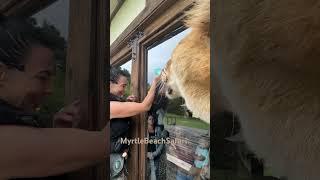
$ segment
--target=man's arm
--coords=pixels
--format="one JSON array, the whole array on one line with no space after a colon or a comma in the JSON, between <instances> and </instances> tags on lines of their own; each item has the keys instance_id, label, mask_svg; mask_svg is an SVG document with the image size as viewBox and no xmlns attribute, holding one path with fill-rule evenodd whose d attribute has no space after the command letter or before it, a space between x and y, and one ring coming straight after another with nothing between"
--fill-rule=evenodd
<instances>
[{"instance_id":1,"label":"man's arm","mask_svg":"<svg viewBox=\"0 0 320 180\"><path fill-rule=\"evenodd\" d=\"M60 174L71 171L94 164L105 159L106 157L106 134L105 130L100 132L88 131L78 129L66 128L33 128L13 126L0 126L0 142L1 146L0 151L0 179L6 178L27 177L41 177Z\"/></svg>"},{"instance_id":2,"label":"man's arm","mask_svg":"<svg viewBox=\"0 0 320 180\"><path fill-rule=\"evenodd\" d=\"M110 118L120 118L133 116L138 114L149 110L147 106L146 105L142 103L128 102L123 102L111 101L110 104Z\"/></svg>"}]
</instances>

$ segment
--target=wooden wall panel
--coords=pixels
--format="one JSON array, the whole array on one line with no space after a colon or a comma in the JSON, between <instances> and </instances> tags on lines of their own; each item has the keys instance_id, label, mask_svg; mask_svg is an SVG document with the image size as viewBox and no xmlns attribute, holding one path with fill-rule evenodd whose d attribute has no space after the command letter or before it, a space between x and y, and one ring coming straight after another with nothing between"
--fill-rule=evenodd
<instances>
[{"instance_id":1,"label":"wooden wall panel","mask_svg":"<svg viewBox=\"0 0 320 180\"><path fill-rule=\"evenodd\" d=\"M90 59L91 63L91 69L90 67L92 77L90 82L91 82L91 92L93 92L92 96L94 99L93 108L91 109L93 114L95 114L94 118L90 120L93 124L93 129L98 130L102 129L111 120L106 116L106 112L109 111L109 103L106 102L107 95L106 84L106 75L105 77L106 65L108 64L107 59L109 60L109 51L105 48L105 44L109 44L109 37L108 26L109 14L107 6L108 1L102 0L94 0L94 6L93 4L94 13L92 18L94 22L92 27L95 27L95 35L94 39L91 44L92 55ZM104 180L109 179L110 175L108 174L110 168L109 157L108 157L105 162L100 164L96 166L94 170L95 180ZM107 154L109 154L109 146L107 139L110 139L109 134L107 132L106 137L106 146ZM107 131L110 132L110 128L108 125Z\"/></svg>"},{"instance_id":2,"label":"wooden wall panel","mask_svg":"<svg viewBox=\"0 0 320 180\"><path fill-rule=\"evenodd\" d=\"M69 23L69 34L67 56L65 88L65 97L66 103L70 103L74 99L81 96L82 110L82 119L79 127L83 129L91 129L92 127L90 124L89 120L92 116L89 108L93 104L92 99L89 95L89 87L90 69L87 67L90 67L90 43L92 39L91 32L92 29L91 24L92 3L88 0L70 0ZM92 168L88 168L70 174L70 179L77 179L81 180L90 179L94 179L94 174Z\"/></svg>"},{"instance_id":3,"label":"wooden wall panel","mask_svg":"<svg viewBox=\"0 0 320 180\"><path fill-rule=\"evenodd\" d=\"M83 118L80 123L79 128L93 130L99 129L107 123L105 115L106 107L104 101L104 72L104 64L106 61L105 57L106 51L105 47L106 41L106 30L107 22L106 20L107 12L104 0L70 0L70 11L69 38L67 58L66 79L65 94L67 102L70 102L77 97L81 97L82 105ZM80 180L95 179L107 179L110 175L106 175L107 165L110 163L103 163L98 166L81 170L70 175L70 179Z\"/></svg>"},{"instance_id":4,"label":"wooden wall panel","mask_svg":"<svg viewBox=\"0 0 320 180\"><path fill-rule=\"evenodd\" d=\"M128 165L129 175L128 179L131 180L135 180L139 179L139 174L141 173L139 170L139 155L140 145L136 144L133 144L130 148L130 157L128 160ZM138 97L140 97L139 90L138 92L139 86L139 72L140 70L139 65L139 61L137 61L138 57L131 57L132 61L131 83L131 90L132 94ZM140 124L140 120L139 116L135 116L134 118L133 116L133 122L131 128L130 136L133 138L138 138L140 137L139 132L139 130L141 126ZM132 51L135 51L135 53L139 51L139 47L137 47L137 44L138 38L134 39L131 45Z\"/></svg>"}]
</instances>

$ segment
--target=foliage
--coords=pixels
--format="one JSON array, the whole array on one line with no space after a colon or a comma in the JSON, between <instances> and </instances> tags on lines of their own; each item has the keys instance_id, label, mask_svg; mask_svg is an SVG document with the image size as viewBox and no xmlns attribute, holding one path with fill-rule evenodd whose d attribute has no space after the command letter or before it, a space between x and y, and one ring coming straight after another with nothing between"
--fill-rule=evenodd
<instances>
[{"instance_id":1,"label":"foliage","mask_svg":"<svg viewBox=\"0 0 320 180\"><path fill-rule=\"evenodd\" d=\"M123 96L127 97L131 95L132 95L132 93L130 89L131 89L131 79L128 79L128 84L125 90L125 95Z\"/></svg>"},{"instance_id":2,"label":"foliage","mask_svg":"<svg viewBox=\"0 0 320 180\"><path fill-rule=\"evenodd\" d=\"M181 98L175 98L177 99L173 99L169 101L167 108L167 112L179 115L182 115L182 117L185 113L184 109L181 105L183 104L183 99Z\"/></svg>"},{"instance_id":3,"label":"foliage","mask_svg":"<svg viewBox=\"0 0 320 180\"><path fill-rule=\"evenodd\" d=\"M65 39L61 35L58 29L57 29L46 21L44 21L41 27L42 31L46 33L46 34L49 39L54 51L56 63L57 67L63 71L65 71L66 61L66 56L67 44Z\"/></svg>"}]
</instances>

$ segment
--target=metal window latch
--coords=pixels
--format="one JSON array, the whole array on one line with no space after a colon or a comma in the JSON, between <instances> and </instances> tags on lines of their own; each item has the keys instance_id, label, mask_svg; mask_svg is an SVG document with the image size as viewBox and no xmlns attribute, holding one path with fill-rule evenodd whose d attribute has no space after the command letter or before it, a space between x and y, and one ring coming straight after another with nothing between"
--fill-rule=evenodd
<instances>
[{"instance_id":1,"label":"metal window latch","mask_svg":"<svg viewBox=\"0 0 320 180\"><path fill-rule=\"evenodd\" d=\"M135 62L136 58L137 59L138 50L139 42L138 44L139 39L143 36L143 32L139 31L138 32L134 34L132 38L130 39L128 43L128 48L129 46L132 50L131 49L132 54L132 58L131 56L133 62Z\"/></svg>"}]
</instances>

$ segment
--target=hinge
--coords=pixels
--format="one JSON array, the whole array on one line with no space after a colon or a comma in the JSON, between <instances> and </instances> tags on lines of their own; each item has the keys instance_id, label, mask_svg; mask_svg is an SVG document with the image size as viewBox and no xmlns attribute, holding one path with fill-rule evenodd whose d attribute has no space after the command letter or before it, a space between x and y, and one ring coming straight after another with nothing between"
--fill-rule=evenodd
<instances>
[{"instance_id":1,"label":"hinge","mask_svg":"<svg viewBox=\"0 0 320 180\"><path fill-rule=\"evenodd\" d=\"M143 36L143 32L139 31L138 32L134 34L132 38L130 39L128 43L128 48L129 46L132 50L131 49L132 56L131 58L134 63L137 57L138 51L139 42L138 44L139 39Z\"/></svg>"}]
</instances>

